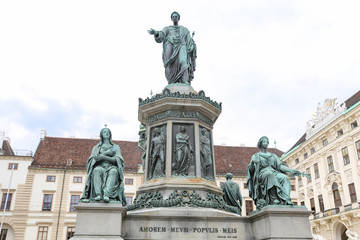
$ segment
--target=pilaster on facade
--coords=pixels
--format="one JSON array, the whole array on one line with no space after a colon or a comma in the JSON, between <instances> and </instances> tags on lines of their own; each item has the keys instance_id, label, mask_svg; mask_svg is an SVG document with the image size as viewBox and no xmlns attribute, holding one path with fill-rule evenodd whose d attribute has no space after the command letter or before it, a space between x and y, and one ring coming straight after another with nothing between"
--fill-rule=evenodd
<instances>
[{"instance_id":1,"label":"pilaster on facade","mask_svg":"<svg viewBox=\"0 0 360 240\"><path fill-rule=\"evenodd\" d=\"M30 198L32 190L32 187L34 179L34 172L29 171L27 174L25 184L18 185L17 194L16 201L15 199L15 204L16 208L13 213L13 216L9 224L14 230L14 240L23 240L25 235L26 226L29 213Z\"/></svg>"}]
</instances>

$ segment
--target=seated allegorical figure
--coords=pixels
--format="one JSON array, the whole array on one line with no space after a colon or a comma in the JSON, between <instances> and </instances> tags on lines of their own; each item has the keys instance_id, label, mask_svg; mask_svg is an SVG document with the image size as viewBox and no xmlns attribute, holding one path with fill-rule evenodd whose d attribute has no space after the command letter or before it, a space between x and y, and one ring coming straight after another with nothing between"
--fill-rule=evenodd
<instances>
[{"instance_id":1,"label":"seated allegorical figure","mask_svg":"<svg viewBox=\"0 0 360 240\"><path fill-rule=\"evenodd\" d=\"M247 184L249 191L249 196L254 200L258 210L259 210L268 205L293 205L290 196L291 187L289 178L286 174L293 176L297 176L302 175L300 171L288 167L274 154L267 151L267 148L269 144L269 139L266 137L261 137L257 145L260 151L252 156L251 160L247 168Z\"/></svg>"},{"instance_id":2,"label":"seated allegorical figure","mask_svg":"<svg viewBox=\"0 0 360 240\"><path fill-rule=\"evenodd\" d=\"M112 142L111 131L107 128L103 128L100 133L100 140L98 144L93 147L91 154L87 162L87 178L85 184L85 188L81 200L83 202L98 201L102 200L105 202L115 201L120 202L124 205L126 205L126 199L124 193L124 177L123 172L124 164L124 160L121 153L120 147Z\"/></svg>"}]
</instances>

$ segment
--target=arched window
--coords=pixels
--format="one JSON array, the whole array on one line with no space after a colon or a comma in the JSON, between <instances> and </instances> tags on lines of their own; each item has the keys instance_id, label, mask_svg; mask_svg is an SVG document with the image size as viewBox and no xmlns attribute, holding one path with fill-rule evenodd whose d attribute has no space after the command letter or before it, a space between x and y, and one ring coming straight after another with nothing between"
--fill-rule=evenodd
<instances>
[{"instance_id":1,"label":"arched window","mask_svg":"<svg viewBox=\"0 0 360 240\"><path fill-rule=\"evenodd\" d=\"M337 183L333 183L332 187L333 195L334 199L335 207L338 207L342 205L340 194L340 192L339 192Z\"/></svg>"}]
</instances>

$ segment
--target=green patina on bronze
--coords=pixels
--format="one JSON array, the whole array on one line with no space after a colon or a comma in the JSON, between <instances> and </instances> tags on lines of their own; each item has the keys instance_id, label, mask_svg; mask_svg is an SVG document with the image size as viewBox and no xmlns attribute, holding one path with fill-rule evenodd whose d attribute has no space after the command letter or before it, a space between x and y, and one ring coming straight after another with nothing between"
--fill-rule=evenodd
<instances>
[{"instance_id":1,"label":"green patina on bronze","mask_svg":"<svg viewBox=\"0 0 360 240\"><path fill-rule=\"evenodd\" d=\"M193 207L210 208L228 211L229 212L237 213L238 209L235 207L227 205L221 196L210 193L207 192L206 199L201 198L201 196L195 191L189 191L175 190L170 194L168 199L164 199L161 193L157 192L153 192L140 194L136 196L132 205L128 205L127 208L128 211L147 208L170 207Z\"/></svg>"},{"instance_id":2,"label":"green patina on bronze","mask_svg":"<svg viewBox=\"0 0 360 240\"><path fill-rule=\"evenodd\" d=\"M214 172L213 161L212 146L210 136L210 131L205 128L201 127L200 128L200 153L201 173L201 177L211 181L214 181Z\"/></svg>"},{"instance_id":3,"label":"green patina on bronze","mask_svg":"<svg viewBox=\"0 0 360 240\"><path fill-rule=\"evenodd\" d=\"M153 128L151 132L152 132L152 136L150 141L149 158L149 170L148 179L152 179L156 178L165 177L165 165L166 143L166 125L161 126Z\"/></svg>"},{"instance_id":4,"label":"green patina on bronze","mask_svg":"<svg viewBox=\"0 0 360 240\"><path fill-rule=\"evenodd\" d=\"M284 205L293 206L290 196L291 187L289 178L286 174L293 176L299 176L302 174L308 177L309 176L295 169L292 169L283 164L275 154L266 151L269 144L269 139L266 137L262 137L258 142L258 147L261 151L253 155L249 164L247 167L247 184L249 191L249 195L254 201L257 207L257 210L261 210L264 207L270 205Z\"/></svg>"},{"instance_id":5,"label":"green patina on bronze","mask_svg":"<svg viewBox=\"0 0 360 240\"><path fill-rule=\"evenodd\" d=\"M93 147L91 154L87 162L87 178L85 184L85 188L82 197L80 201L85 203L90 202L114 202L126 205L126 199L124 193L124 176L123 172L124 166L124 160L121 153L120 147L112 142L112 135L110 129L106 128L103 128L100 133L100 140L98 144Z\"/></svg>"},{"instance_id":6,"label":"green patina on bronze","mask_svg":"<svg viewBox=\"0 0 360 240\"><path fill-rule=\"evenodd\" d=\"M190 137L188 133L185 125L179 125L179 132L176 134L175 141L174 155L172 163L172 175L177 176L188 176L189 174L189 170L190 166L194 165L194 162L195 152L192 146L192 143Z\"/></svg>"},{"instance_id":7,"label":"green patina on bronze","mask_svg":"<svg viewBox=\"0 0 360 240\"><path fill-rule=\"evenodd\" d=\"M205 94L203 90L199 91L197 94L191 92L187 94L185 93L178 93L180 92L171 93L169 89L165 88L161 94L156 94L156 95L149 98L143 99L139 98L139 107L152 103L165 98L171 98L190 99L198 99L203 100L208 103L209 103L215 107L220 110L222 110L222 104L221 102L219 103L210 99L210 98L205 96Z\"/></svg>"},{"instance_id":8,"label":"green patina on bronze","mask_svg":"<svg viewBox=\"0 0 360 240\"><path fill-rule=\"evenodd\" d=\"M242 203L242 197L239 186L238 184L232 181L233 176L231 173L227 173L225 176L227 180L227 181L223 183L221 187L224 193L224 197L223 195L224 200L227 204L236 208L239 215L241 215Z\"/></svg>"},{"instance_id":9,"label":"green patina on bronze","mask_svg":"<svg viewBox=\"0 0 360 240\"><path fill-rule=\"evenodd\" d=\"M162 120L169 118L175 118L192 119L196 119L201 121L212 126L214 125L214 121L213 121L209 118L198 112L190 111L169 110L168 110L151 116L147 118L147 123L152 123L157 121Z\"/></svg>"},{"instance_id":10,"label":"green patina on bronze","mask_svg":"<svg viewBox=\"0 0 360 240\"><path fill-rule=\"evenodd\" d=\"M196 66L196 45L188 29L178 24L180 17L179 13L174 12L170 15L174 25L165 27L162 31L157 31L153 29L148 30L149 35L154 35L155 41L158 43L163 43L163 51L162 58L165 70L165 75L167 80L169 84L174 83L182 83L189 84L194 77L194 73Z\"/></svg>"}]
</instances>

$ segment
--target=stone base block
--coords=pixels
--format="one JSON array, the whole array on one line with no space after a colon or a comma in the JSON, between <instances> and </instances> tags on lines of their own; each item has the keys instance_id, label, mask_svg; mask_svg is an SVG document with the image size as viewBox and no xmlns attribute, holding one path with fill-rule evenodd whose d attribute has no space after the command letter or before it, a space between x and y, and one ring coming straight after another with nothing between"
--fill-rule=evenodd
<instances>
[{"instance_id":1,"label":"stone base block","mask_svg":"<svg viewBox=\"0 0 360 240\"><path fill-rule=\"evenodd\" d=\"M284 206L285 207L277 206L268 206L261 210L251 215L249 220L250 220L252 227L253 234L251 239L268 239L274 240L285 239L308 240L313 239L312 236L310 227L309 216L311 212L304 207L296 206L292 207Z\"/></svg>"},{"instance_id":2,"label":"stone base block","mask_svg":"<svg viewBox=\"0 0 360 240\"><path fill-rule=\"evenodd\" d=\"M134 211L129 211L125 219L124 232L123 239L130 240L150 239L163 240L175 239L178 240L182 239L191 240L207 239L211 240L228 239L244 240L251 235L251 227L246 218L238 215L214 209L202 208L180 207L172 208L159 208L145 209Z\"/></svg>"},{"instance_id":3,"label":"stone base block","mask_svg":"<svg viewBox=\"0 0 360 240\"><path fill-rule=\"evenodd\" d=\"M181 94L185 93L187 94L191 92L193 93L197 93L196 92L192 87L191 85L182 83L175 83L167 85L164 89L169 89L171 93L178 92Z\"/></svg>"},{"instance_id":4,"label":"stone base block","mask_svg":"<svg viewBox=\"0 0 360 240\"><path fill-rule=\"evenodd\" d=\"M195 240L201 239L214 240L225 239L248 240L259 240L263 239L270 240L310 240L312 237L309 220L309 216L311 212L304 207L296 206L292 207L268 206L260 211L244 217L231 213L219 210L206 208L181 207L163 208L154 208L128 211L119 204L91 203L80 203L77 207L77 221L75 235L71 240L112 240L116 239L135 240L145 239L162 240L176 239Z\"/></svg>"},{"instance_id":5,"label":"stone base block","mask_svg":"<svg viewBox=\"0 0 360 240\"><path fill-rule=\"evenodd\" d=\"M72 240L85 240L83 239L91 240L95 239L100 240L107 240L122 239L123 220L126 214L126 207L124 207L120 204L104 203L79 203L76 207L77 212L77 216L75 234Z\"/></svg>"}]
</instances>

